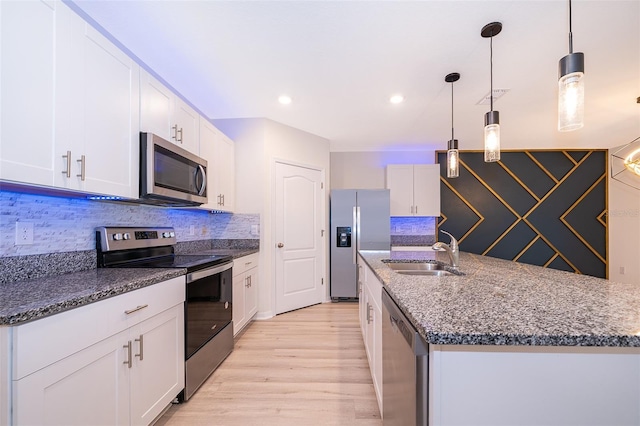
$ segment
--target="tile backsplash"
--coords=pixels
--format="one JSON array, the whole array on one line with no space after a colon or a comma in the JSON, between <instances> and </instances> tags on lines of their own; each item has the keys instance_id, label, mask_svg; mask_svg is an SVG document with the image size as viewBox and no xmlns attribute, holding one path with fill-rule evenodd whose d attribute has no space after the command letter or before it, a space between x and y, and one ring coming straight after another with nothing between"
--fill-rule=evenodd
<instances>
[{"instance_id":1,"label":"tile backsplash","mask_svg":"<svg viewBox=\"0 0 640 426\"><path fill-rule=\"evenodd\" d=\"M0 191L0 257L78 251L95 249L94 228L100 226L171 226L175 228L178 242L214 239L259 239L259 214L212 214L205 210L180 209L87 200L78 198L65 198L6 191ZM16 225L17 221L33 223L33 245L15 245Z\"/></svg>"},{"instance_id":2,"label":"tile backsplash","mask_svg":"<svg viewBox=\"0 0 640 426\"><path fill-rule=\"evenodd\" d=\"M431 245L437 241L436 235L436 229L437 217L390 217L390 234L392 246L422 246Z\"/></svg>"}]
</instances>

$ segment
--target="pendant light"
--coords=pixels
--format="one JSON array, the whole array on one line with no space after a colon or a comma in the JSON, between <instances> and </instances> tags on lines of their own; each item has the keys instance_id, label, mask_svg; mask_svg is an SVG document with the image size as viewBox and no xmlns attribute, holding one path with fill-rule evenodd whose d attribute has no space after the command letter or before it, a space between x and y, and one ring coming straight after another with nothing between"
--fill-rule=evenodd
<instances>
[{"instance_id":1,"label":"pendant light","mask_svg":"<svg viewBox=\"0 0 640 426\"><path fill-rule=\"evenodd\" d=\"M582 52L573 52L571 0L569 0L569 54L565 56L559 61L558 99L558 131L572 131L582 128L584 124L584 56Z\"/></svg>"},{"instance_id":2,"label":"pendant light","mask_svg":"<svg viewBox=\"0 0 640 426\"><path fill-rule=\"evenodd\" d=\"M453 121L454 117L453 110L453 83L459 80L461 74L457 73L450 73L445 77L445 81L451 84L451 126L452 124L451 133L452 133L451 140L448 141L447 162L447 178L455 178L459 176L459 163L458 140L454 138L454 128Z\"/></svg>"},{"instance_id":3,"label":"pendant light","mask_svg":"<svg viewBox=\"0 0 640 426\"><path fill-rule=\"evenodd\" d=\"M500 160L500 135L499 112L493 110L493 50L492 43L493 37L501 32L503 25L499 22L493 22L484 26L481 31L481 36L485 38L490 38L490 112L485 113L484 128L484 162L494 162Z\"/></svg>"}]
</instances>

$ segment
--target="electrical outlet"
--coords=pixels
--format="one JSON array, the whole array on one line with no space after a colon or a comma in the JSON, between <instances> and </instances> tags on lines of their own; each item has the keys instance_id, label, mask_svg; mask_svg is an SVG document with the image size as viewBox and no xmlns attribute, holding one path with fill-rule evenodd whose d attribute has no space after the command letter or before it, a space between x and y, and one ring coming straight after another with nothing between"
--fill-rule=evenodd
<instances>
[{"instance_id":1,"label":"electrical outlet","mask_svg":"<svg viewBox=\"0 0 640 426\"><path fill-rule=\"evenodd\" d=\"M27 222L20 222L19 220L16 224L15 245L29 245L33 244L33 236L34 230L33 223Z\"/></svg>"},{"instance_id":2,"label":"electrical outlet","mask_svg":"<svg viewBox=\"0 0 640 426\"><path fill-rule=\"evenodd\" d=\"M251 224L251 235L257 236L258 234L259 236L259 226L257 224L253 224L252 226Z\"/></svg>"},{"instance_id":3,"label":"electrical outlet","mask_svg":"<svg viewBox=\"0 0 640 426\"><path fill-rule=\"evenodd\" d=\"M194 236L195 234L195 227L194 225L190 225L189 230L189 234L190 236Z\"/></svg>"},{"instance_id":4,"label":"electrical outlet","mask_svg":"<svg viewBox=\"0 0 640 426\"><path fill-rule=\"evenodd\" d=\"M417 232L417 228L416 226L412 226L411 229L412 234L416 234Z\"/></svg>"},{"instance_id":5,"label":"electrical outlet","mask_svg":"<svg viewBox=\"0 0 640 426\"><path fill-rule=\"evenodd\" d=\"M625 273L625 268L624 266L620 266L619 271L621 275L624 275Z\"/></svg>"}]
</instances>

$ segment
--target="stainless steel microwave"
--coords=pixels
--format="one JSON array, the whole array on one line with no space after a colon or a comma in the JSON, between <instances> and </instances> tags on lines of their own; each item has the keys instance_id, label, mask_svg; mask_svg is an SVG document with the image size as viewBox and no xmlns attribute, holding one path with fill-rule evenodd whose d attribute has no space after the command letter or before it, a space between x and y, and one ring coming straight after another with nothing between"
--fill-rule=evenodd
<instances>
[{"instance_id":1,"label":"stainless steel microwave","mask_svg":"<svg viewBox=\"0 0 640 426\"><path fill-rule=\"evenodd\" d=\"M140 137L140 202L151 204L169 206L196 206L207 202L207 190L206 183L207 161L172 143L152 133L141 132Z\"/></svg>"}]
</instances>

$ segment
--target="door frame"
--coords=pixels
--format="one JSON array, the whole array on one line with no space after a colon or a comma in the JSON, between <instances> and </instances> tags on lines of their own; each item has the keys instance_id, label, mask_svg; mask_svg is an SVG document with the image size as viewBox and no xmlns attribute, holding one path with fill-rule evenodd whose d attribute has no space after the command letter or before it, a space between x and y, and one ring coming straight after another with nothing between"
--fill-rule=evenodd
<instances>
[{"instance_id":1,"label":"door frame","mask_svg":"<svg viewBox=\"0 0 640 426\"><path fill-rule=\"evenodd\" d=\"M282 164L291 166L304 168L320 172L320 177L323 184L321 191L321 209L322 225L321 230L324 231L322 239L321 253L319 260L323 270L322 277L325 289L322 303L330 302L328 278L328 274L327 251L328 247L327 243L329 236L328 229L328 213L327 209L328 203L327 197L329 192L327 186L325 168L305 163L293 161L284 158L274 157L271 163L271 192L272 196L271 209L271 220L270 229L269 248L272 254L270 259L271 267L271 282L273 283L271 291L271 304L274 317L277 313L277 295L278 285L276 273L276 254L275 247L276 241L275 237L276 233L276 204L275 200L276 190L276 169L278 164Z\"/></svg>"}]
</instances>

